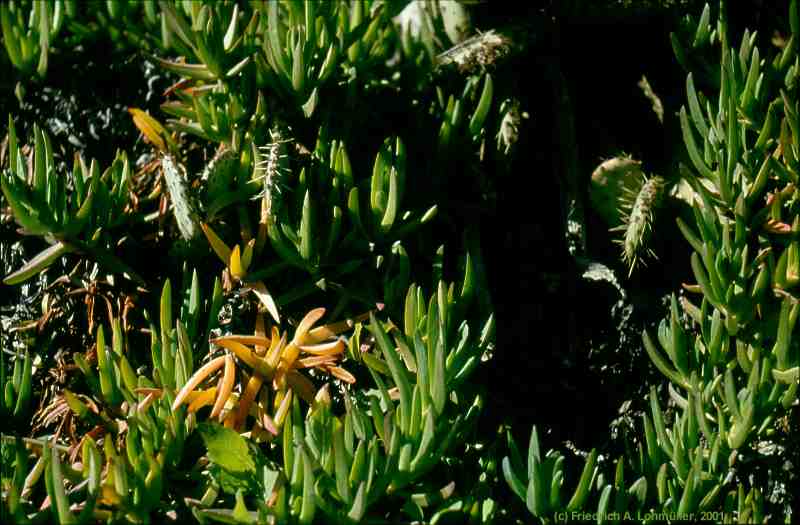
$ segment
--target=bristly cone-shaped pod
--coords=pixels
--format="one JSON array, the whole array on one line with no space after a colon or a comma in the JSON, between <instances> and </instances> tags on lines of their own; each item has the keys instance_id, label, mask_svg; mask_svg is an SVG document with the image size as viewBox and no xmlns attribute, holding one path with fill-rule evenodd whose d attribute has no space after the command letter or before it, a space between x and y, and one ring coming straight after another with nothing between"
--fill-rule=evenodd
<instances>
[{"instance_id":1,"label":"bristly cone-shaped pod","mask_svg":"<svg viewBox=\"0 0 800 525\"><path fill-rule=\"evenodd\" d=\"M610 231L624 231L624 237L614 241L622 246L622 258L629 268L630 276L638 262L642 262L644 253L655 258L655 254L648 244L657 212L662 206L667 187L667 181L662 176L655 176L648 178L640 171L637 177L637 184L633 187L626 186L621 194L620 201L619 216L623 223L618 226L610 229Z\"/></svg>"}]
</instances>

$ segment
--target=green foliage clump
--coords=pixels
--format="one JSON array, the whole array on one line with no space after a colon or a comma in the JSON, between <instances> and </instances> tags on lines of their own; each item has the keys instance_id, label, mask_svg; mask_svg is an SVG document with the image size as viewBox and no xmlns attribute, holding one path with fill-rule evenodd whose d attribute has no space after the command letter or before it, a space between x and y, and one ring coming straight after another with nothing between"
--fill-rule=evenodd
<instances>
[{"instance_id":1,"label":"green foliage clump","mask_svg":"<svg viewBox=\"0 0 800 525\"><path fill-rule=\"evenodd\" d=\"M681 166L694 221L676 220L690 247L694 280L679 299L674 296L655 336L645 330L642 347L667 382L651 386L637 435L626 436L626 453L611 461L598 447L579 465L557 450L546 450L534 425L525 457L507 428L488 438L477 423L492 398L475 378L496 351L496 321L476 224L451 215L450 190L473 201L492 201L489 160L508 169L527 113L493 66L522 46L516 31L488 31L469 38L467 9L435 1L147 1L108 0L95 9L71 0L15 1L0 5L3 44L19 88L44 83L51 58L98 41L151 59L173 80L156 115L134 106L127 113L147 144L140 162L120 150L106 169L76 153L69 171L61 148L36 124L26 145L11 114L0 158L0 228L13 221L38 253L5 275L2 289L27 293L35 276L42 282L41 316L14 327L11 347L0 349L0 416L12 426L2 437L2 514L12 523L168 522L277 523L503 523L524 515L546 523L571 520L714 519L759 522L792 516L773 495L782 480L764 479L757 467L768 452L792 446L786 421L798 404L800 356L793 334L800 308L795 292L800 279L798 187L800 128L797 88L800 18L797 0L789 8L791 37L774 57L763 58L750 32L733 48L723 1L715 14L708 5L692 27L692 52L674 35L675 56L688 71L701 62L706 94L687 76L687 105L678 116L690 166ZM631 158L603 173L611 195L595 201L610 224L624 231L623 256L631 270L647 249L657 211L675 180L655 175L647 179Z\"/></svg>"},{"instance_id":2,"label":"green foliage clump","mask_svg":"<svg viewBox=\"0 0 800 525\"><path fill-rule=\"evenodd\" d=\"M60 360L65 380L48 389L37 387L36 370L53 359L44 349L10 351L13 371L6 380L6 354L2 365L3 415L14 417L15 433L3 436L3 510L14 522L161 522L168 519L254 523L356 522L386 512L425 520L458 498L432 498L440 487L428 475L447 458L457 459L483 405L483 394L467 380L493 347L494 323L476 235L462 245L461 271L443 270L444 243L434 255L418 239L437 219L437 200L409 190L425 176L429 159L453 148L471 152L485 140L493 106L492 78L482 72L454 82L463 95L443 100L443 87L425 75L433 63L432 27L405 37L392 19L403 6L395 2L105 2L98 10L61 0L2 5L3 39L21 84L44 82L48 58L69 47L109 38L120 47L155 53L156 64L178 79L161 107L167 120L136 107L127 110L150 147L151 163L134 165L122 151L107 169L76 154L72 171L65 170L48 134L35 125L27 145L19 138L11 115L1 175L2 198L24 233L50 245L4 277L5 286L23 286L36 275L50 276L62 262L76 266L50 283L70 295L85 297L85 313L67 299L55 301L41 327L50 331L55 318L75 329ZM352 107L376 90L413 87L407 97L429 102L415 109L429 136L419 142L414 128L398 127L382 140L342 122L340 99ZM150 257L160 252L168 259L166 276L143 265L136 252ZM340 321L313 328L327 308L309 308L324 303ZM153 319L148 298L152 289L162 290ZM197 151L211 159L198 170ZM294 337L279 328L294 323Z\"/></svg>"},{"instance_id":3,"label":"green foliage clump","mask_svg":"<svg viewBox=\"0 0 800 525\"><path fill-rule=\"evenodd\" d=\"M800 305L793 291L798 283L797 231L798 121L797 79L797 44L800 27L797 1L790 3L791 39L775 57L762 59L752 34L745 33L738 50L732 46L722 2L716 24L712 21L708 4L698 20L693 48L721 47L719 93L699 94L690 73L686 81L688 108L680 107L680 124L691 167L681 166L683 178L694 191L694 226L677 217L678 226L692 249L691 266L697 284L684 286L691 295L671 299L669 319L661 322L655 339L645 331L643 345L656 367L666 376L672 416L667 418L655 384L650 389L650 413L643 414L640 435L627 444L629 453L617 459L613 476L603 473L592 450L569 503L560 496L566 477L563 457L555 450L543 454L535 426L531 437L526 470L512 440L511 455L502 462L506 480L531 513L546 522L593 512L601 523L617 516L623 519L702 519L754 523L785 518L788 524L791 513L767 493L782 482L773 480L771 488L754 479L753 468L769 451L792 446L788 423L791 410L797 407L800 361L797 341L792 339ZM640 201L653 197L646 194L650 180L642 186L623 225L625 258L629 260L628 243L641 232L641 218L636 217Z\"/></svg>"}]
</instances>

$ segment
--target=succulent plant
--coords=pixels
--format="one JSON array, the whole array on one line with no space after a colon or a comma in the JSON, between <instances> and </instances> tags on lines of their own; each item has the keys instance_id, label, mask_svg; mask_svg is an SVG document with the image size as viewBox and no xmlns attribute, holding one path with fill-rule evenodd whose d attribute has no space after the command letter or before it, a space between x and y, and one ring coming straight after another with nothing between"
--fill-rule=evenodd
<instances>
[{"instance_id":1,"label":"succulent plant","mask_svg":"<svg viewBox=\"0 0 800 525\"><path fill-rule=\"evenodd\" d=\"M663 377L644 387L638 417L611 446L596 437L589 453L544 448L550 436L537 421L524 454L513 439L515 421L486 425L497 396L483 376L495 355L517 349L495 347L496 320L478 232L504 233L470 212L460 217L451 203L462 195L491 202L495 179L514 172L527 118L541 101L515 89L503 60L541 41L539 31L557 31L551 16L569 16L576 5L555 3L519 27L482 28L480 11L463 2L389 0L269 1L108 0L95 6L68 0L16 0L0 5L6 96L15 83L19 109L11 109L6 139L0 145L0 256L7 271L0 296L0 414L9 424L2 437L2 516L11 523L151 523L195 521L202 523L481 523L631 520L701 517L759 523L792 516L778 490L792 473L765 474L770 450L782 457L797 447L789 419L798 408L800 356L794 334L799 313L800 253L798 206L798 0L789 2L788 28L768 52L751 32L733 36L725 2L684 20L671 37L677 61L687 70L686 104L676 116L687 155L677 173L644 175L644 163L623 155L605 161L593 174L589 197L608 226L622 231L623 260L631 269L649 253L658 211L674 196L691 206L676 222L688 244L692 280L668 300L668 318L642 334L641 352ZM22 94L48 85L47 70L55 59L78 60L97 45L116 49L127 60L149 60L174 82L158 101L120 101L119 112L145 139L112 156L106 169L76 153L71 171L62 161L68 151L36 124L26 146L17 134L16 118L30 116ZM577 190L567 173L567 253L586 256ZM571 116L558 115L566 172L577 172ZM660 118L670 118L644 77L640 84ZM569 113L569 104L559 95L554 113ZM606 1L609 10L644 9ZM4 314L19 296L13 319ZM494 249L493 259L515 257Z\"/></svg>"},{"instance_id":2,"label":"succulent plant","mask_svg":"<svg viewBox=\"0 0 800 525\"><path fill-rule=\"evenodd\" d=\"M786 238L798 229L794 196L797 165L791 133L797 117L797 101L786 94L795 84L796 49L787 47L771 60L762 60L750 34L746 33L738 50L732 47L722 2L716 26L712 24L708 4L698 20L694 47L712 45L721 46L720 89L715 99L703 97L696 89L690 72L686 82L688 109L680 107L681 129L692 167L681 166L683 179L691 186L699 205L693 207L694 226L677 217L678 226L691 247L691 266L697 284L683 284L688 294L679 301L672 295L669 319L660 323L655 340L646 330L643 334L644 348L658 370L668 379L667 387L675 420L670 426L654 386L650 390L650 416L643 414L642 439L630 444L631 453L617 460L613 478L594 473L596 454L590 454L572 501L580 496L580 505L562 505L563 460L557 451L542 452L535 427L528 453L527 477L514 443L503 464L506 480L531 513L545 522L571 515L576 508L591 509L601 523L615 516L633 520L668 512L680 519L711 511L721 520L739 519L762 524L774 512L762 491L744 473L764 441L787 439L776 422L797 406L800 356L792 335L800 308L794 294L794 241ZM629 211L623 222L625 259L635 260L643 228L650 228L649 211L665 193L661 177L644 178L635 160L614 158L600 167L592 177L611 199L595 199L599 206L619 200L623 192L630 194ZM792 38L797 39L800 26L797 1L792 1L790 11ZM639 179L639 186L625 187Z\"/></svg>"}]
</instances>

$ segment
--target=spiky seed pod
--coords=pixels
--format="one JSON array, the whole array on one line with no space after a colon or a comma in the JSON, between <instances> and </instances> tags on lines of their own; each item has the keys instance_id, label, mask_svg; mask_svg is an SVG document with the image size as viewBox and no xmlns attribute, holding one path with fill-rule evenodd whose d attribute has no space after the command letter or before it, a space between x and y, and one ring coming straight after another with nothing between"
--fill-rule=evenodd
<instances>
[{"instance_id":1,"label":"spiky seed pod","mask_svg":"<svg viewBox=\"0 0 800 525\"><path fill-rule=\"evenodd\" d=\"M162 158L161 164L168 192L173 205L173 210L179 229L184 240L190 240L199 235L200 231L198 214L196 205L191 195L185 169L170 155L166 154Z\"/></svg>"},{"instance_id":2,"label":"spiky seed pod","mask_svg":"<svg viewBox=\"0 0 800 525\"><path fill-rule=\"evenodd\" d=\"M275 126L270 132L271 143L258 148L261 152L261 158L255 165L255 173L254 178L262 183L262 191L255 198L262 199L261 224L273 224L280 210L281 201L280 196L285 177L288 172L286 146L291 140L287 138L285 133L279 126Z\"/></svg>"},{"instance_id":3,"label":"spiky seed pod","mask_svg":"<svg viewBox=\"0 0 800 525\"><path fill-rule=\"evenodd\" d=\"M629 276L638 262L642 261L645 253L655 258L655 254L648 244L656 215L662 204L667 190L667 184L664 178L657 176L646 178L643 174L638 192L626 187L621 198L619 211L623 224L611 230L614 231L624 231L623 238L615 241L622 245L622 259L629 267Z\"/></svg>"},{"instance_id":4,"label":"spiky seed pod","mask_svg":"<svg viewBox=\"0 0 800 525\"><path fill-rule=\"evenodd\" d=\"M500 107L500 113L502 116L498 132L496 136L497 142L497 150L502 151L505 155L509 154L519 140L519 130L523 119L529 119L529 113L520 110L520 101L515 98L510 98L503 101Z\"/></svg>"},{"instance_id":5,"label":"spiky seed pod","mask_svg":"<svg viewBox=\"0 0 800 525\"><path fill-rule=\"evenodd\" d=\"M490 30L464 40L436 57L436 68L450 67L455 66L461 73L470 73L492 67L508 58L512 53L524 47L515 40L525 37L514 34L510 31L504 32Z\"/></svg>"}]
</instances>

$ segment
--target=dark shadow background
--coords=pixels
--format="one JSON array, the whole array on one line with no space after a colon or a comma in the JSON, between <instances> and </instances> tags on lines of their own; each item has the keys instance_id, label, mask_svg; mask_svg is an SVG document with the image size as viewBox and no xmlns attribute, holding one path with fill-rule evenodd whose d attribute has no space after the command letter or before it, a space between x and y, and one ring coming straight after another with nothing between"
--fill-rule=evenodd
<instances>
[{"instance_id":1,"label":"dark shadow background","mask_svg":"<svg viewBox=\"0 0 800 525\"><path fill-rule=\"evenodd\" d=\"M649 385L662 380L641 348L641 329L653 331L668 312L669 293L679 293L681 282L692 281L688 245L678 231L668 208L662 215L652 246L659 258L627 278L627 270L619 261L619 247L611 242L606 226L588 205L587 191L590 175L601 161L625 151L642 162L646 174L669 175L684 152L676 114L685 100L686 73L674 57L669 37L688 11L699 15L704 2L684 2L688 7L619 12L594 6L613 2L554 2L527 3L488 3L475 8L479 29L506 27L527 20L547 19L548 32L498 72L515 84L524 109L530 112L508 177L499 181L497 214L480 227L498 322L497 354L487 371L492 407L486 414L486 426L513 422L517 443L526 443L533 423L550 446L569 439L581 450L611 445L608 428L624 401L631 400L633 411L641 405ZM618 305L619 295L609 284L582 279L583 267L568 254L564 234L564 167L570 156L578 165L580 197L584 204L587 247L585 257L613 269L629 299ZM785 15L789 2L729 1L729 26L736 48L745 27L759 30L759 48L766 49L778 21ZM660 123L637 83L644 74L664 105L664 124ZM559 119L573 118L576 143L565 145L557 132ZM565 90L573 111L571 116L559 112L555 96ZM566 84L560 85L553 72L562 74Z\"/></svg>"}]
</instances>

